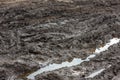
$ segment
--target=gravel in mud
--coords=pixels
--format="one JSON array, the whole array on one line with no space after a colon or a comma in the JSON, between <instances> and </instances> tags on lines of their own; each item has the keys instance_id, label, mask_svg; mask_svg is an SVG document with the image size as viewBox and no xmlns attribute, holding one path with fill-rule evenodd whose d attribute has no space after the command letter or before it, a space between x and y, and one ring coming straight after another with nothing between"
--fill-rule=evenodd
<instances>
[{"instance_id":1,"label":"gravel in mud","mask_svg":"<svg viewBox=\"0 0 120 80\"><path fill-rule=\"evenodd\" d=\"M96 48L101 47L111 39L116 37L119 38L120 36L120 1L118 0L63 0L8 0L0 0L0 75L0 80L29 80L25 77L38 69L47 65L51 63L60 63L66 61L71 61L75 58L79 58L84 59L95 51ZM119 70L120 62L119 56L120 50L120 43L110 47L108 51L103 52L95 58L88 62L85 62L77 66L72 67L68 68L64 68L50 72L48 72L36 76L36 80L120 80L120 74ZM84 78L96 71L104 68L106 69L103 72L91 79L89 78Z\"/></svg>"}]
</instances>

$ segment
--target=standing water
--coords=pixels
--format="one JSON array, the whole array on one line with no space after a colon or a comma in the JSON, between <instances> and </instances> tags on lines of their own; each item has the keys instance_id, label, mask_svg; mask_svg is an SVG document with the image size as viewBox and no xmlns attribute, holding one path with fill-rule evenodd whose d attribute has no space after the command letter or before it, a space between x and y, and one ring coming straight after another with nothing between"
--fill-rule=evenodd
<instances>
[{"instance_id":1,"label":"standing water","mask_svg":"<svg viewBox=\"0 0 120 80\"><path fill-rule=\"evenodd\" d=\"M60 63L62 64L58 64L52 63L54 64L49 64L49 65L45 67L40 69L33 73L27 76L28 79L34 80L36 75L41 74L41 73L55 70L65 67L69 67L78 65L85 61L90 61L90 59L94 58L96 55L107 50L108 50L109 47L120 42L120 39L118 38L115 38L111 39L109 43L108 43L103 47L97 48L94 53L95 54L93 54L89 56L84 60L83 60L79 58L75 58L71 61L73 62L68 62L68 61ZM102 71L104 70L100 70L100 72Z\"/></svg>"}]
</instances>

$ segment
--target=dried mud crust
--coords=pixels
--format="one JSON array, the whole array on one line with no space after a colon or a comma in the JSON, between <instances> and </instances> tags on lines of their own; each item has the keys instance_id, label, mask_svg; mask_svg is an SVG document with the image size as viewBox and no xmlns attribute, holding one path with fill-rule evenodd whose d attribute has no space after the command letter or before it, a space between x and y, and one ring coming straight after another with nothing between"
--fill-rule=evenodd
<instances>
[{"instance_id":1,"label":"dried mud crust","mask_svg":"<svg viewBox=\"0 0 120 80\"><path fill-rule=\"evenodd\" d=\"M6 80L10 78L11 80L17 77L22 78L24 77L18 77L22 75L20 74L27 75L32 71L38 69L39 65L38 66L38 61L42 63L47 62L46 64L41 64L41 66L46 65L50 63L60 63L63 61L70 61L74 58L81 58L83 59L94 52L95 48L103 46L110 39L114 37L120 37L120 1L118 0L74 0L71 2L67 2L51 0L47 1L41 0L26 0L22 1L18 0L20 2L14 2L14 0L13 0L13 4L6 1L0 1L0 69L0 73L5 72L6 76L0 77L0 79L2 79ZM24 71L22 68L16 67L17 65L22 67L26 67ZM12 70L11 75L7 75L10 70ZM20 69L19 70L18 72L16 68ZM107 62L103 65L104 67ZM113 57L116 55L112 55ZM94 62L93 60L93 64L95 64ZM43 80L45 79L40 79Z\"/></svg>"}]
</instances>

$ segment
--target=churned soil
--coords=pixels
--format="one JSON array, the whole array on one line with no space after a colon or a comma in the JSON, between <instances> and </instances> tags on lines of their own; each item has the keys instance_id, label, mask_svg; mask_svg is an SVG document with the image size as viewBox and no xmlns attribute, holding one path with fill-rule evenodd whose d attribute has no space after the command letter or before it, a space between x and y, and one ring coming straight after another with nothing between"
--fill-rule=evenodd
<instances>
[{"instance_id":1,"label":"churned soil","mask_svg":"<svg viewBox=\"0 0 120 80\"><path fill-rule=\"evenodd\" d=\"M29 80L25 77L38 69L47 65L51 63L60 63L66 61L71 61L75 58L79 58L84 59L95 51L96 48L104 46L110 39L115 38L120 38L120 1L118 0L0 0L0 80ZM120 80L120 42L119 44L114 45L107 51L103 52L95 58L88 62L85 62L79 65L72 67L68 68L64 68L57 70L40 74L36 76L36 80ZM100 74L91 79L89 78L84 78L96 70L102 69L103 68L107 68ZM72 71L79 71L82 73L76 76L72 75ZM108 68L106 67L111 66Z\"/></svg>"}]
</instances>

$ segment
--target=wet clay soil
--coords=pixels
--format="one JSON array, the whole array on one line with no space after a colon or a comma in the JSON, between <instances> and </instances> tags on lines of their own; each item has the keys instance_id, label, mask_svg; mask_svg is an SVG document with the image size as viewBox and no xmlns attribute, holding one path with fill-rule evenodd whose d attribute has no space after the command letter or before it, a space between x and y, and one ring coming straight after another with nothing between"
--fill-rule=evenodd
<instances>
[{"instance_id":1,"label":"wet clay soil","mask_svg":"<svg viewBox=\"0 0 120 80\"><path fill-rule=\"evenodd\" d=\"M0 80L30 80L26 77L33 72L48 65L52 63L61 63L65 61L71 61L75 58L79 58L84 59L95 51L96 48L104 46L110 39L115 38L120 38L120 1L118 0L63 0L8 0L0 0ZM85 62L79 65L73 67L67 68L62 68L58 70L43 73L36 76L34 80L120 80L120 43L119 43L112 46L106 51L97 56L88 62ZM85 78L94 72L104 68L105 70L98 75L93 78Z\"/></svg>"}]
</instances>

